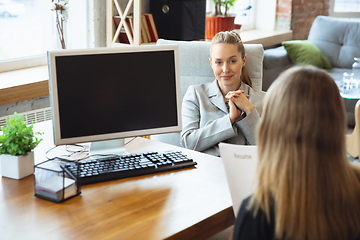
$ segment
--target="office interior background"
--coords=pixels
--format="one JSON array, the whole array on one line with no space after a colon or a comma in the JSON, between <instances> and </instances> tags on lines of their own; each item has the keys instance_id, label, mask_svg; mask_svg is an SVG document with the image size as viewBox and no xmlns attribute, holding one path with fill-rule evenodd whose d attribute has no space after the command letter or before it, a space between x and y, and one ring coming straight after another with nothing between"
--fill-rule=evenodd
<instances>
[{"instance_id":1,"label":"office interior background","mask_svg":"<svg viewBox=\"0 0 360 240\"><path fill-rule=\"evenodd\" d=\"M51 6L51 0L10 0L14 5L9 9L17 9L12 16L4 16L0 17L0 69L0 73L39 65L46 65L46 50L53 50L53 44L57 39L57 34L54 22L54 12L50 10ZM253 29L276 30L291 30L293 39L303 40L307 38L312 23L316 16L321 15L340 17L360 18L360 0L240 0L228 11L238 13L236 23L243 24L241 32ZM83 48L106 47L106 0L68 0L69 12L68 20L69 48ZM42 108L48 106L48 99L46 95L35 100L31 99L24 101L4 104L0 104L0 117L11 114L16 111L20 112ZM162 1L160 0L141 0L141 12L150 12L150 1ZM206 12L214 11L212 0L206 0ZM245 18L241 17L242 11L247 5L251 5L252 9L247 14ZM128 4L128 0L117 0L124 11ZM2 10L0 7L0 15Z\"/></svg>"},{"instance_id":2,"label":"office interior background","mask_svg":"<svg viewBox=\"0 0 360 240\"><path fill-rule=\"evenodd\" d=\"M9 71L15 71L29 67L46 64L46 51L52 49L56 36L53 20L53 13L50 9L51 0L11 0L18 4L15 8L24 7L24 11L17 16L6 16L0 17L0 86L2 81L1 73ZM246 19L246 23L239 22L243 24L242 32L253 28L271 30L292 30L293 39L303 40L307 38L312 23L316 16L321 15L360 18L360 0L249 0L245 1L239 0L243 4L252 4L253 8ZM106 47L106 0L69 0L69 29L70 48L81 48ZM30 99L19 102L8 103L3 105L0 102L0 117L11 114L15 111L20 112L48 108L49 104L48 96L42 96L35 99ZM142 0L142 12L149 12L151 0ZM126 8L127 0L119 0L122 9ZM207 0L207 11L211 11L211 0ZM244 5L235 6L235 8L242 9Z\"/></svg>"}]
</instances>

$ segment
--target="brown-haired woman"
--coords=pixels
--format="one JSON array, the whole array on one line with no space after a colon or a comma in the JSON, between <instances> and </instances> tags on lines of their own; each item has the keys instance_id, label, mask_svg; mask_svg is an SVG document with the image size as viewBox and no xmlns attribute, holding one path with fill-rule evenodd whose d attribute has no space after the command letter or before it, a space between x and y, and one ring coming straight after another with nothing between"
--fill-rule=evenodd
<instances>
[{"instance_id":1,"label":"brown-haired woman","mask_svg":"<svg viewBox=\"0 0 360 240\"><path fill-rule=\"evenodd\" d=\"M258 154L257 175L257 186L254 194L243 201L235 225L233 239L326 240L348 240L359 239L360 227L360 168L347 161L345 145L346 119L344 105L338 89L333 79L324 71L317 68L309 67L294 67L282 73L269 89L264 99L264 109L257 133Z\"/></svg>"},{"instance_id":2,"label":"brown-haired woman","mask_svg":"<svg viewBox=\"0 0 360 240\"><path fill-rule=\"evenodd\" d=\"M182 108L182 123L183 127L181 135L181 145L192 150L200 151L214 155L220 156L218 143L223 141L235 144L255 144L255 128L260 118L262 107L262 101L264 94L262 91L255 91L252 87L252 83L248 73L244 66L247 58L243 44L239 35L235 32L221 32L215 35L211 42L210 53L210 63L216 79L213 82L189 87L183 99Z\"/></svg>"}]
</instances>

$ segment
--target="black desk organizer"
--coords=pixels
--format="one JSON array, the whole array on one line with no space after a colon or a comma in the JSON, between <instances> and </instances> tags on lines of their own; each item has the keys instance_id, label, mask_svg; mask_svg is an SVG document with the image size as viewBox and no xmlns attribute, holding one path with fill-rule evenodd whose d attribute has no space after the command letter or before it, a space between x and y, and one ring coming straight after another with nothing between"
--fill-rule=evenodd
<instances>
[{"instance_id":1,"label":"black desk organizer","mask_svg":"<svg viewBox=\"0 0 360 240\"><path fill-rule=\"evenodd\" d=\"M65 159L53 158L35 165L35 184L34 188L36 197L50 201L60 203L81 194L81 188L79 180L79 170L75 176L70 172L64 169L62 165L71 161ZM75 164L79 164L78 162ZM80 169L79 167L76 169Z\"/></svg>"}]
</instances>

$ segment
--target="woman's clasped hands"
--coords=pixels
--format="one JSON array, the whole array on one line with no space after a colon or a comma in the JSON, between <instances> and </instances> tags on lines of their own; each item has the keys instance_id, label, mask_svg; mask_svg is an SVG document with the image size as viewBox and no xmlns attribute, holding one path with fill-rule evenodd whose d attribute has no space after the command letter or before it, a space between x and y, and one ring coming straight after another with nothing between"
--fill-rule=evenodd
<instances>
[{"instance_id":1,"label":"woman's clasped hands","mask_svg":"<svg viewBox=\"0 0 360 240\"><path fill-rule=\"evenodd\" d=\"M245 112L248 116L254 108L254 106L248 101L249 95L245 94L243 90L238 90L236 91L230 91L226 94L225 98L230 101L229 102L229 114L230 120L232 124L240 119L241 113Z\"/></svg>"}]
</instances>

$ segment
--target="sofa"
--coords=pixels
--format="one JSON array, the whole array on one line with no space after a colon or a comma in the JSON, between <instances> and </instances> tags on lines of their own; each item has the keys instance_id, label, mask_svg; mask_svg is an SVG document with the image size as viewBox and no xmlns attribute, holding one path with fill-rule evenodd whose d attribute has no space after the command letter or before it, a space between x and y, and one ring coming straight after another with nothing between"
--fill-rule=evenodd
<instances>
[{"instance_id":1,"label":"sofa","mask_svg":"<svg viewBox=\"0 0 360 240\"><path fill-rule=\"evenodd\" d=\"M354 57L360 57L360 19L353 19L337 18L326 16L317 16L312 25L307 40L315 45L329 61L333 68L326 71L335 79L342 79L342 75L344 71L351 71L352 65L354 61ZM282 71L294 65L294 64L290 59L287 52L283 46L271 49L264 50L263 76L264 75L262 87L262 90L266 91ZM354 109L357 99L344 99L348 120L348 124L351 128L355 124L354 115Z\"/></svg>"},{"instance_id":2,"label":"sofa","mask_svg":"<svg viewBox=\"0 0 360 240\"><path fill-rule=\"evenodd\" d=\"M180 41L159 39L156 45L178 45L179 53L180 83L181 101L189 85L201 84L213 81L215 78L209 61L210 53L210 42L202 41ZM246 65L248 71L253 82L253 88L260 90L262 87L263 56L264 52L262 44L244 44L246 54L248 55ZM150 139L163 142L178 146L180 146L180 133L171 133L152 135Z\"/></svg>"}]
</instances>

